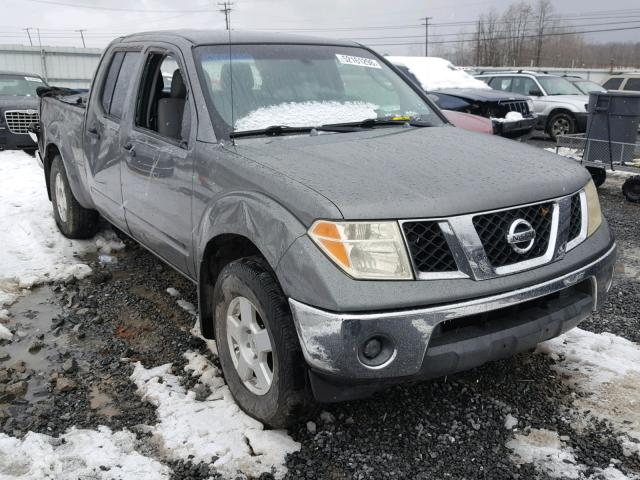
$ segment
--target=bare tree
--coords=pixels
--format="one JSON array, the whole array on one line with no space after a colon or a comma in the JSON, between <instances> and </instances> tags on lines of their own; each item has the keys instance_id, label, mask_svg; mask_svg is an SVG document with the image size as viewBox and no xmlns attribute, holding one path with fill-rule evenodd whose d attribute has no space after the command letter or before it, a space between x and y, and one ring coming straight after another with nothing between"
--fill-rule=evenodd
<instances>
[{"instance_id":1,"label":"bare tree","mask_svg":"<svg viewBox=\"0 0 640 480\"><path fill-rule=\"evenodd\" d=\"M550 0L538 0L536 5L537 29L536 50L535 65L540 66L545 30L551 14L553 10L553 7Z\"/></svg>"}]
</instances>

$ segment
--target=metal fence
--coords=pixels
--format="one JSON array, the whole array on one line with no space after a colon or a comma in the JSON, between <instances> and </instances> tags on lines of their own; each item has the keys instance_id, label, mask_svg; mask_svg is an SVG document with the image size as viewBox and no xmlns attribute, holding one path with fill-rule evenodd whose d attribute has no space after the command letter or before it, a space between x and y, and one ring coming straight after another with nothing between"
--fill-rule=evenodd
<instances>
[{"instance_id":1,"label":"metal fence","mask_svg":"<svg viewBox=\"0 0 640 480\"><path fill-rule=\"evenodd\" d=\"M615 168L615 166L637 165L640 161L640 142L632 143L619 142L586 138L586 134L576 134L572 135L561 135L557 137L556 153L592 165L601 165L606 167Z\"/></svg>"},{"instance_id":2,"label":"metal fence","mask_svg":"<svg viewBox=\"0 0 640 480\"><path fill-rule=\"evenodd\" d=\"M102 53L102 49L67 47L0 45L0 70L21 72L38 74L46 80L50 85L73 88L88 88Z\"/></svg>"}]
</instances>

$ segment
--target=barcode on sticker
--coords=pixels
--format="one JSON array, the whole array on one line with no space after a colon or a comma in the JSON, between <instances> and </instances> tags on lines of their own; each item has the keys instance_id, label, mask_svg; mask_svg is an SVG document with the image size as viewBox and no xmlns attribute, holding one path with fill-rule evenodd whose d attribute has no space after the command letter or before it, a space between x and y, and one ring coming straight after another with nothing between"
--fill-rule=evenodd
<instances>
[{"instance_id":1,"label":"barcode on sticker","mask_svg":"<svg viewBox=\"0 0 640 480\"><path fill-rule=\"evenodd\" d=\"M365 67L370 68L375 68L380 69L382 68L378 61L369 58L347 55L339 54L335 54L339 62L346 65L352 65Z\"/></svg>"}]
</instances>

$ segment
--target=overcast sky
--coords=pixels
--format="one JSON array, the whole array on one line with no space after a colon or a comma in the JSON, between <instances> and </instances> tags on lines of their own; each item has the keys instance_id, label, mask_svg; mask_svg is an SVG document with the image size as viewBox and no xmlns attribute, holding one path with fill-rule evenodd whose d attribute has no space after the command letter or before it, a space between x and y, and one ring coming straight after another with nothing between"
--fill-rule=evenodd
<instances>
[{"instance_id":1,"label":"overcast sky","mask_svg":"<svg viewBox=\"0 0 640 480\"><path fill-rule=\"evenodd\" d=\"M354 39L373 46L382 53L419 55L424 53L424 29L420 17L431 16L430 54L452 43L443 43L456 39L459 32L472 30L471 26L438 24L473 21L493 7L502 12L513 0L238 0L234 0L231 22L232 28L270 30ZM29 45L29 40L23 28L30 27L34 44L38 43L36 28L40 28L42 45L82 46L80 35L75 30L86 29L85 36L88 47L103 47L114 37L135 31L177 28L224 28L224 15L217 11L217 0L0 0L2 17L0 21L0 43ZM553 0L556 13L570 18L567 22L582 30L640 27L640 2L636 0L612 0L605 2L598 0ZM619 40L638 40L640 29L590 33L589 39L596 41Z\"/></svg>"}]
</instances>

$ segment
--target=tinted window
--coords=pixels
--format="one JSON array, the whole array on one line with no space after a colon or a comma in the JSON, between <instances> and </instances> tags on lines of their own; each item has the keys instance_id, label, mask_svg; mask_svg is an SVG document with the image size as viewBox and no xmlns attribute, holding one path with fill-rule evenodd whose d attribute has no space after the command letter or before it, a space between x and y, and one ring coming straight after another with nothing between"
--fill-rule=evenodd
<instances>
[{"instance_id":1,"label":"tinted window","mask_svg":"<svg viewBox=\"0 0 640 480\"><path fill-rule=\"evenodd\" d=\"M610 79L606 81L603 85L604 88L610 90L618 90L622 84L623 78L610 78Z\"/></svg>"},{"instance_id":2,"label":"tinted window","mask_svg":"<svg viewBox=\"0 0 640 480\"><path fill-rule=\"evenodd\" d=\"M624 90L636 91L640 91L640 78L628 78L624 88Z\"/></svg>"},{"instance_id":3,"label":"tinted window","mask_svg":"<svg viewBox=\"0 0 640 480\"><path fill-rule=\"evenodd\" d=\"M44 85L43 81L38 77L15 75L0 75L0 96L36 96L36 88Z\"/></svg>"},{"instance_id":4,"label":"tinted window","mask_svg":"<svg viewBox=\"0 0 640 480\"><path fill-rule=\"evenodd\" d=\"M118 118L122 118L124 112L125 100L133 79L136 73L137 69L136 67L140 56L140 52L127 52L124 57L115 86L109 111L110 115Z\"/></svg>"},{"instance_id":5,"label":"tinted window","mask_svg":"<svg viewBox=\"0 0 640 480\"><path fill-rule=\"evenodd\" d=\"M124 52L116 52L112 57L111 63L103 86L101 101L102 106L104 111L108 113L110 108L114 88L120 67L124 56Z\"/></svg>"},{"instance_id":6,"label":"tinted window","mask_svg":"<svg viewBox=\"0 0 640 480\"><path fill-rule=\"evenodd\" d=\"M511 90L512 92L524 95L531 95L530 91L539 90L538 86L535 83L531 78L525 77L514 77L512 81Z\"/></svg>"},{"instance_id":7,"label":"tinted window","mask_svg":"<svg viewBox=\"0 0 640 480\"><path fill-rule=\"evenodd\" d=\"M495 77L488 83L493 89L505 91L511 91L512 77Z\"/></svg>"}]
</instances>

